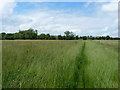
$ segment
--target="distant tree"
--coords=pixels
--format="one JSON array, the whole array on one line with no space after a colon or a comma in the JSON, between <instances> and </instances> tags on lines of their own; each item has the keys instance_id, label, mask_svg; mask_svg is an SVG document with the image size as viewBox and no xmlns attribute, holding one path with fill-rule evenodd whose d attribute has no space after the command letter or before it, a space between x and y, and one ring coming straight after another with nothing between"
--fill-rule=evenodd
<instances>
[{"instance_id":1,"label":"distant tree","mask_svg":"<svg viewBox=\"0 0 120 90\"><path fill-rule=\"evenodd\" d=\"M74 38L77 40L79 39L78 35Z\"/></svg>"},{"instance_id":2,"label":"distant tree","mask_svg":"<svg viewBox=\"0 0 120 90\"><path fill-rule=\"evenodd\" d=\"M15 33L14 35L14 39L20 39L19 34L20 33Z\"/></svg>"},{"instance_id":3,"label":"distant tree","mask_svg":"<svg viewBox=\"0 0 120 90\"><path fill-rule=\"evenodd\" d=\"M34 29L31 29L31 28L26 31L26 32L30 39L37 39L37 30L34 31Z\"/></svg>"},{"instance_id":4,"label":"distant tree","mask_svg":"<svg viewBox=\"0 0 120 90\"><path fill-rule=\"evenodd\" d=\"M44 40L46 36L45 34L40 34L39 36L38 34L38 39L40 39Z\"/></svg>"},{"instance_id":5,"label":"distant tree","mask_svg":"<svg viewBox=\"0 0 120 90\"><path fill-rule=\"evenodd\" d=\"M83 40L87 40L87 36L83 36Z\"/></svg>"},{"instance_id":6,"label":"distant tree","mask_svg":"<svg viewBox=\"0 0 120 90\"><path fill-rule=\"evenodd\" d=\"M72 32L70 32L70 40L74 40L75 38L75 34Z\"/></svg>"},{"instance_id":7,"label":"distant tree","mask_svg":"<svg viewBox=\"0 0 120 90\"><path fill-rule=\"evenodd\" d=\"M79 39L83 39L82 35L81 37L80 35Z\"/></svg>"},{"instance_id":8,"label":"distant tree","mask_svg":"<svg viewBox=\"0 0 120 90\"><path fill-rule=\"evenodd\" d=\"M64 38L67 40L71 40L75 39L75 34L74 33L69 31L65 31L64 33L66 37Z\"/></svg>"},{"instance_id":9,"label":"distant tree","mask_svg":"<svg viewBox=\"0 0 120 90\"><path fill-rule=\"evenodd\" d=\"M50 34L46 34L45 37L46 40L49 40L50 38Z\"/></svg>"},{"instance_id":10,"label":"distant tree","mask_svg":"<svg viewBox=\"0 0 120 90\"><path fill-rule=\"evenodd\" d=\"M66 40L66 36L62 36L63 40Z\"/></svg>"},{"instance_id":11,"label":"distant tree","mask_svg":"<svg viewBox=\"0 0 120 90\"><path fill-rule=\"evenodd\" d=\"M31 28L27 30L19 30L19 32L15 33L4 33L6 32L0 33L0 39L5 40L5 39L9 40L20 39L30 39L34 40L34 39L49 40L57 40L55 39L62 40L76 40L81 39L85 40L89 39L94 40L120 40L120 38L119 37L113 38L108 35L106 36L99 36L95 37L91 36L82 36L78 37L78 35L76 36L73 32L67 31L64 32L65 35L63 36L60 35L56 36L48 34L42 34L38 35L38 31Z\"/></svg>"},{"instance_id":12,"label":"distant tree","mask_svg":"<svg viewBox=\"0 0 120 90\"><path fill-rule=\"evenodd\" d=\"M22 39L37 39L37 30L35 30L31 28L30 29L22 31L20 29L19 34L19 38ZM15 36L16 38L17 33Z\"/></svg>"},{"instance_id":13,"label":"distant tree","mask_svg":"<svg viewBox=\"0 0 120 90\"><path fill-rule=\"evenodd\" d=\"M2 35L1 36L3 40L6 39L6 33L4 32L0 34Z\"/></svg>"},{"instance_id":14,"label":"distant tree","mask_svg":"<svg viewBox=\"0 0 120 90\"><path fill-rule=\"evenodd\" d=\"M38 35L38 31L36 29L35 31L36 35Z\"/></svg>"},{"instance_id":15,"label":"distant tree","mask_svg":"<svg viewBox=\"0 0 120 90\"><path fill-rule=\"evenodd\" d=\"M90 38L93 40L95 40L95 37Z\"/></svg>"},{"instance_id":16,"label":"distant tree","mask_svg":"<svg viewBox=\"0 0 120 90\"><path fill-rule=\"evenodd\" d=\"M2 34L0 32L0 40L2 40Z\"/></svg>"},{"instance_id":17,"label":"distant tree","mask_svg":"<svg viewBox=\"0 0 120 90\"><path fill-rule=\"evenodd\" d=\"M90 35L89 38L91 41L93 37Z\"/></svg>"},{"instance_id":18,"label":"distant tree","mask_svg":"<svg viewBox=\"0 0 120 90\"><path fill-rule=\"evenodd\" d=\"M72 32L66 31L63 33L67 36L70 36L70 33Z\"/></svg>"},{"instance_id":19,"label":"distant tree","mask_svg":"<svg viewBox=\"0 0 120 90\"><path fill-rule=\"evenodd\" d=\"M101 36L100 40L105 40L107 38L105 36Z\"/></svg>"},{"instance_id":20,"label":"distant tree","mask_svg":"<svg viewBox=\"0 0 120 90\"><path fill-rule=\"evenodd\" d=\"M58 40L63 40L63 37L60 35L58 35Z\"/></svg>"},{"instance_id":21,"label":"distant tree","mask_svg":"<svg viewBox=\"0 0 120 90\"><path fill-rule=\"evenodd\" d=\"M56 37L51 35L50 38L50 40L56 40Z\"/></svg>"},{"instance_id":22,"label":"distant tree","mask_svg":"<svg viewBox=\"0 0 120 90\"><path fill-rule=\"evenodd\" d=\"M110 36L108 34L106 37L106 40L110 40Z\"/></svg>"},{"instance_id":23,"label":"distant tree","mask_svg":"<svg viewBox=\"0 0 120 90\"><path fill-rule=\"evenodd\" d=\"M5 39L12 40L14 40L14 34L10 33L9 33L5 35Z\"/></svg>"}]
</instances>

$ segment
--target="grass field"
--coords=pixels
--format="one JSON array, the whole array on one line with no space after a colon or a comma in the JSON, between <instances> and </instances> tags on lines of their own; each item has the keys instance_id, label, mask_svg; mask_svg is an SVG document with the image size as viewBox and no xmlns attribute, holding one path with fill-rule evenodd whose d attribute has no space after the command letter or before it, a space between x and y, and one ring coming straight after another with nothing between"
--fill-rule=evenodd
<instances>
[{"instance_id":1,"label":"grass field","mask_svg":"<svg viewBox=\"0 0 120 90\"><path fill-rule=\"evenodd\" d=\"M0 41L0 89L2 89L2 41Z\"/></svg>"},{"instance_id":2,"label":"grass field","mask_svg":"<svg viewBox=\"0 0 120 90\"><path fill-rule=\"evenodd\" d=\"M24 40L26 41L4 41L2 42L3 48L2 46L2 51L3 57L2 55L3 73L3 88L117 88L118 86L118 42L116 41L85 41L81 40L65 41L55 41L51 40L47 41L42 41L38 40L34 41L28 41Z\"/></svg>"}]
</instances>

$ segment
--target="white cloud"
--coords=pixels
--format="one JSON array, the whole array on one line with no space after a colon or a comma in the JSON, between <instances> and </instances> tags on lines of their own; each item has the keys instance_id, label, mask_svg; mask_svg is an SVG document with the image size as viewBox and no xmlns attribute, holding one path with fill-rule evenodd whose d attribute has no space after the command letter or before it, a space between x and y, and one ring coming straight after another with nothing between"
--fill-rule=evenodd
<instances>
[{"instance_id":1,"label":"white cloud","mask_svg":"<svg viewBox=\"0 0 120 90\"><path fill-rule=\"evenodd\" d=\"M7 14L12 13L13 9L14 7L15 9L16 3L15 5L15 0L0 0L0 13L9 13Z\"/></svg>"},{"instance_id":2,"label":"white cloud","mask_svg":"<svg viewBox=\"0 0 120 90\"><path fill-rule=\"evenodd\" d=\"M16 3L14 1L16 0L0 0L0 31L2 31L2 27L3 27L2 23L2 19L5 18L9 17L10 15L11 13L12 15L13 9L14 7L15 9Z\"/></svg>"},{"instance_id":3,"label":"white cloud","mask_svg":"<svg viewBox=\"0 0 120 90\"><path fill-rule=\"evenodd\" d=\"M16 32L20 29L27 29L32 28L37 29L39 33L49 33L55 35L62 34L63 36L64 31L68 30L80 35L106 35L108 34L113 35L117 35L115 31L115 33L110 32L113 30L116 30L117 24L116 26L117 21L117 17L113 13L114 10L115 12L115 9L111 10L110 8L113 4L112 5L104 4L101 8L103 9L97 11L100 13L95 12L96 16L90 16L92 17L87 16L83 16L75 14L66 14L62 12L64 11L54 10L44 10L46 11L40 10L30 11L30 12L25 14L19 15L13 14L13 10L16 5L15 2L12 3L8 5L9 8L6 7L7 10L8 8L9 15L6 14L7 16L3 18L3 31L8 32L6 33L12 32ZM109 9L104 9L102 8L106 8L107 5L109 6ZM108 11L111 12L111 13L108 13ZM87 4L86 8L88 6ZM110 2L109 4L111 4ZM11 8L11 10L9 9ZM110 14L112 13L112 15Z\"/></svg>"},{"instance_id":4,"label":"white cloud","mask_svg":"<svg viewBox=\"0 0 120 90\"><path fill-rule=\"evenodd\" d=\"M118 3L112 3L114 2L110 3L109 3L102 6L102 10L107 11L117 11L118 9Z\"/></svg>"},{"instance_id":5,"label":"white cloud","mask_svg":"<svg viewBox=\"0 0 120 90\"><path fill-rule=\"evenodd\" d=\"M29 24L23 24L19 25L20 30L21 29L25 29L26 30L30 28L31 28L33 27Z\"/></svg>"},{"instance_id":6,"label":"white cloud","mask_svg":"<svg viewBox=\"0 0 120 90\"><path fill-rule=\"evenodd\" d=\"M99 17L84 17L82 16L78 17L73 15L72 17L68 15L65 14L65 15L62 13L58 15L58 14L56 15L54 10L54 13L49 11L50 12L44 11L45 12L40 11L42 12L37 12L32 14L20 15L14 15L9 19L9 21L7 26L7 21L4 21L4 23L7 28L4 28L4 31L10 32L14 32L10 30L15 30L15 32L19 30L20 29L26 29L33 28L38 29L39 33L49 33L55 35L62 34L63 36L64 31L68 30L80 35L102 35L104 33L109 32L110 27L112 24L114 28L114 26L113 19L110 17L106 17L102 19ZM9 22L12 21L14 20L15 18L16 23L14 23L10 26L9 26ZM18 23L17 24L17 25L14 24Z\"/></svg>"},{"instance_id":7,"label":"white cloud","mask_svg":"<svg viewBox=\"0 0 120 90\"><path fill-rule=\"evenodd\" d=\"M105 32L109 30L109 27L108 26L106 27L102 30L100 30Z\"/></svg>"},{"instance_id":8,"label":"white cloud","mask_svg":"<svg viewBox=\"0 0 120 90\"><path fill-rule=\"evenodd\" d=\"M104 36L111 35L109 33L105 33L100 36Z\"/></svg>"},{"instance_id":9,"label":"white cloud","mask_svg":"<svg viewBox=\"0 0 120 90\"><path fill-rule=\"evenodd\" d=\"M93 2L88 2L83 6L86 8Z\"/></svg>"}]
</instances>

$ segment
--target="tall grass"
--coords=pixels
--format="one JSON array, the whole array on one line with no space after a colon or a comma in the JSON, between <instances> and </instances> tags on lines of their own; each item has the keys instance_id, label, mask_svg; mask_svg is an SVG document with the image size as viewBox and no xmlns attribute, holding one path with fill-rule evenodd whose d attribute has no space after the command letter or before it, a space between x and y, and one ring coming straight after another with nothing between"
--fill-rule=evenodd
<instances>
[{"instance_id":1,"label":"tall grass","mask_svg":"<svg viewBox=\"0 0 120 90\"><path fill-rule=\"evenodd\" d=\"M115 49L102 44L96 43L96 41L91 42L89 41L53 41L41 41L37 40L35 41L3 41L3 48L2 46L3 52L2 51L3 57L2 56L3 61L3 88L113 88L118 87L118 77L117 79L118 73L118 65L117 56L118 58L117 50L113 50Z\"/></svg>"},{"instance_id":2,"label":"tall grass","mask_svg":"<svg viewBox=\"0 0 120 90\"><path fill-rule=\"evenodd\" d=\"M0 41L0 89L2 89L2 41Z\"/></svg>"},{"instance_id":3,"label":"tall grass","mask_svg":"<svg viewBox=\"0 0 120 90\"><path fill-rule=\"evenodd\" d=\"M82 42L80 41L3 41L3 86L4 88L11 87L15 87L13 88L19 87L30 88L28 87L35 88L44 88L48 87L46 88L68 87L72 87L74 81L73 77L75 65L76 55L78 55L80 49L82 45Z\"/></svg>"},{"instance_id":4,"label":"tall grass","mask_svg":"<svg viewBox=\"0 0 120 90\"><path fill-rule=\"evenodd\" d=\"M85 52L87 57L87 64L85 69L86 77L86 81L88 82L86 86L89 88L93 87L96 88L118 88L118 51L113 48L113 46L111 49L112 44L111 42L111 46L107 46L108 42L110 45L109 41L104 42L104 44L102 41L102 44L93 42L88 41L87 43ZM116 46L115 48L117 48Z\"/></svg>"}]
</instances>

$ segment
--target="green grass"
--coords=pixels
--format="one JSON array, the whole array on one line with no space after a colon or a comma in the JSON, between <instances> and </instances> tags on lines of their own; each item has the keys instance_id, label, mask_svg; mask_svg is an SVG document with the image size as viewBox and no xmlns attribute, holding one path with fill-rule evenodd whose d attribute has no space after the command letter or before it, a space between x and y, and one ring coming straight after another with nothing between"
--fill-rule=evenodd
<instances>
[{"instance_id":1,"label":"green grass","mask_svg":"<svg viewBox=\"0 0 120 90\"><path fill-rule=\"evenodd\" d=\"M0 41L0 90L2 87L2 41Z\"/></svg>"},{"instance_id":2,"label":"green grass","mask_svg":"<svg viewBox=\"0 0 120 90\"><path fill-rule=\"evenodd\" d=\"M87 56L87 60L88 64L86 65L85 72L87 76L86 75L87 81L88 83L89 81L88 85L86 85L89 89L89 87L93 87L95 88L100 87L109 88L118 87L118 54L117 50L114 50L116 49L110 47L103 44L90 42L87 42L86 49L85 53L86 53ZM104 42L105 44L109 42L110 41L106 41L106 43Z\"/></svg>"},{"instance_id":3,"label":"green grass","mask_svg":"<svg viewBox=\"0 0 120 90\"><path fill-rule=\"evenodd\" d=\"M118 86L118 53L116 49L115 50L116 46L112 47L106 44L108 41L100 43L99 41L82 41L78 40L70 41L53 41L55 40L47 41L38 41L40 40L32 41L26 41L28 40L22 41L23 40L19 41L3 41L2 54L3 54L2 58L3 66L3 88L117 88Z\"/></svg>"}]
</instances>

